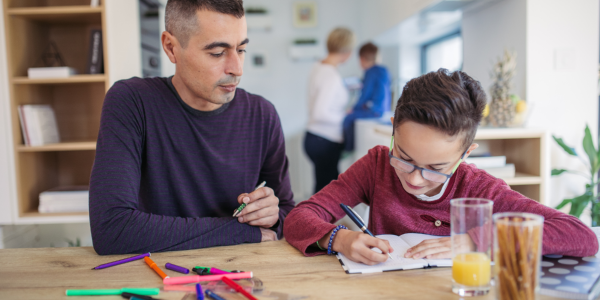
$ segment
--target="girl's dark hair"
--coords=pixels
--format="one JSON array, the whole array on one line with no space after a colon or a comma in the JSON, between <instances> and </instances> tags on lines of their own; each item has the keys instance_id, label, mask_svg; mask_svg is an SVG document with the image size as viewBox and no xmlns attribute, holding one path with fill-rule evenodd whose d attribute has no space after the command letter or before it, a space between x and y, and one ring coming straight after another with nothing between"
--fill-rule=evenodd
<instances>
[{"instance_id":1,"label":"girl's dark hair","mask_svg":"<svg viewBox=\"0 0 600 300\"><path fill-rule=\"evenodd\" d=\"M395 112L393 128L395 129L405 121L411 121L421 124L430 126L450 136L463 135L463 149L465 150L472 144L486 104L486 95L480 83L462 71L451 72L442 68L435 72L431 72L411 80L406 84L398 101Z\"/></svg>"}]
</instances>

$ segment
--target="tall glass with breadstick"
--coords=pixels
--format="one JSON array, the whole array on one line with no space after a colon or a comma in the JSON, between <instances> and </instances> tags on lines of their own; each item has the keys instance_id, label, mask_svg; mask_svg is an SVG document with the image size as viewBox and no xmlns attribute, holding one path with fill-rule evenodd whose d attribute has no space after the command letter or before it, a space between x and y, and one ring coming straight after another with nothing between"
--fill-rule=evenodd
<instances>
[{"instance_id":1,"label":"tall glass with breadstick","mask_svg":"<svg viewBox=\"0 0 600 300\"><path fill-rule=\"evenodd\" d=\"M540 265L542 246L542 238L544 218L538 215L526 213L518 213L509 212L493 214L494 224L494 259L495 265L494 270L496 299L507 300L535 300L539 289Z\"/></svg>"}]
</instances>

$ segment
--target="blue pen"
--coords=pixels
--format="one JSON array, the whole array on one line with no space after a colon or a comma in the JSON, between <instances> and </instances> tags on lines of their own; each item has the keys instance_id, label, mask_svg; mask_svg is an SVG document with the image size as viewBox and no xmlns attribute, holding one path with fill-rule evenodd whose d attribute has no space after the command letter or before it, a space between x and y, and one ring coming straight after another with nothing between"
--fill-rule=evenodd
<instances>
[{"instance_id":1,"label":"blue pen","mask_svg":"<svg viewBox=\"0 0 600 300\"><path fill-rule=\"evenodd\" d=\"M198 283L197 285L196 283L197 300L204 300L204 293L203 291L200 283Z\"/></svg>"},{"instance_id":2,"label":"blue pen","mask_svg":"<svg viewBox=\"0 0 600 300\"><path fill-rule=\"evenodd\" d=\"M206 290L206 295L216 300L227 300L222 297L218 295L210 290Z\"/></svg>"},{"instance_id":3,"label":"blue pen","mask_svg":"<svg viewBox=\"0 0 600 300\"><path fill-rule=\"evenodd\" d=\"M350 207L340 202L340 206L353 222L359 227L362 232L368 234L373 237L375 237L367 228L365 224L364 225L364 220ZM393 260L393 258L389 252L388 254L389 258Z\"/></svg>"}]
</instances>

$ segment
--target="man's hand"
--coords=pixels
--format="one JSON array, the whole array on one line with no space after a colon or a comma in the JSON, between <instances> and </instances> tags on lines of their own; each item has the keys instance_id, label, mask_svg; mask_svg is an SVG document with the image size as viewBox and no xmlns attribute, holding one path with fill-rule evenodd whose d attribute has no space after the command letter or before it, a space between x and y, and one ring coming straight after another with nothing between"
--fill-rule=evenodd
<instances>
[{"instance_id":1,"label":"man's hand","mask_svg":"<svg viewBox=\"0 0 600 300\"><path fill-rule=\"evenodd\" d=\"M446 237L442 238L425 240L406 251L405 256L407 258L422 259L420 258L433 259L452 258L451 239L450 237ZM456 235L455 239L458 244L458 252L471 252L477 247L468 234Z\"/></svg>"},{"instance_id":2,"label":"man's hand","mask_svg":"<svg viewBox=\"0 0 600 300\"><path fill-rule=\"evenodd\" d=\"M261 238L261 242L272 241L277 241L277 235L275 231L269 229L261 228L260 229L262 237Z\"/></svg>"},{"instance_id":3,"label":"man's hand","mask_svg":"<svg viewBox=\"0 0 600 300\"><path fill-rule=\"evenodd\" d=\"M279 218L279 199L274 194L273 190L268 187L262 187L250 193L246 193L239 195L237 200L241 204L246 202L247 205L238 216L238 221L241 223L246 223L253 226L257 226L265 228L270 228L276 224Z\"/></svg>"},{"instance_id":4,"label":"man's hand","mask_svg":"<svg viewBox=\"0 0 600 300\"><path fill-rule=\"evenodd\" d=\"M372 237L362 232L340 229L334 238L332 247L333 251L340 252L353 261L363 263L369 265L373 265L384 262L388 259L387 253L391 253L394 251L387 240ZM319 244L327 247L331 233L331 231L319 241ZM380 253L371 249L375 247L379 249L384 253Z\"/></svg>"}]
</instances>

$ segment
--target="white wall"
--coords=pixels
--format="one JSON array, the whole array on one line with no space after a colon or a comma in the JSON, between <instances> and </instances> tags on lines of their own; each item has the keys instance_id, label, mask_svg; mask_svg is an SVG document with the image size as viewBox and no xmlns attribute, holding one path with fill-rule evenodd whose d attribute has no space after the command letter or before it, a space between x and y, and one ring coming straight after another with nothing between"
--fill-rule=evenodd
<instances>
[{"instance_id":1,"label":"white wall","mask_svg":"<svg viewBox=\"0 0 600 300\"><path fill-rule=\"evenodd\" d=\"M119 80L126 79L136 76L141 77L142 72L141 61L141 42L140 33L139 4L138 0L116 1L105 1L106 19L108 63L108 73L110 85Z\"/></svg>"},{"instance_id":2,"label":"white wall","mask_svg":"<svg viewBox=\"0 0 600 300\"><path fill-rule=\"evenodd\" d=\"M381 34L395 26L399 23L418 12L441 1L442 0L362 0L360 3L361 24L361 36L373 38Z\"/></svg>"},{"instance_id":3,"label":"white wall","mask_svg":"<svg viewBox=\"0 0 600 300\"><path fill-rule=\"evenodd\" d=\"M11 129L12 131L11 122L10 105L7 63L5 37L4 26L1 26L0 33L0 224L10 224L13 220L15 211L12 205L16 198L15 178L11 175L14 174L14 156ZM3 5L0 5L0 24L4 25Z\"/></svg>"},{"instance_id":4,"label":"white wall","mask_svg":"<svg viewBox=\"0 0 600 300\"><path fill-rule=\"evenodd\" d=\"M566 1L558 0L527 0L527 93L526 98L536 103L529 122L530 126L546 128L553 134L563 138L567 144L576 148L578 153L586 155L581 145L586 123L590 126L594 140L598 142L598 89L599 21L599 2L595 0ZM585 181L575 175L562 175L551 180L551 205L557 205L563 199L583 194ZM552 141L551 154L551 163L553 167L585 170L582 163L577 159L568 156ZM556 65L556 59L566 59L568 65Z\"/></svg>"},{"instance_id":5,"label":"white wall","mask_svg":"<svg viewBox=\"0 0 600 300\"><path fill-rule=\"evenodd\" d=\"M585 153L581 147L585 123L589 124L594 136L597 137L598 119L598 95L599 11L598 0L565 1L559 0L504 0L487 4L464 12L463 17L462 31L464 42L464 71L476 78L488 91L491 84L489 73L493 62L501 55L505 48L517 51L517 73L514 83L513 92L526 99L533 112L526 126L547 129L550 133L561 137L570 145L575 147L579 153ZM562 199L580 195L584 189L584 181L572 175L563 175L552 179L546 193L550 197L544 202L555 207ZM578 160L567 156L551 141L551 167L556 168L577 168L582 165ZM566 61L573 61L557 68L555 64L556 53L563 53L568 56Z\"/></svg>"}]
</instances>

